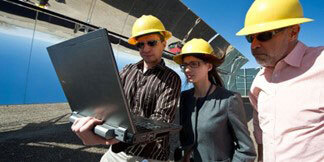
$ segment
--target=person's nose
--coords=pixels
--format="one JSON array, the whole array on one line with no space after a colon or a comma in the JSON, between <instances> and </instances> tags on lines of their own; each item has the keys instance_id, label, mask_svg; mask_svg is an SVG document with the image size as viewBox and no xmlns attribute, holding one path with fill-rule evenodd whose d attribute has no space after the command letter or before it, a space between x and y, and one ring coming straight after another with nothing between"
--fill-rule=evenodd
<instances>
[{"instance_id":1,"label":"person's nose","mask_svg":"<svg viewBox=\"0 0 324 162\"><path fill-rule=\"evenodd\" d=\"M150 46L146 43L145 43L142 49L143 52L148 52L153 48Z\"/></svg>"},{"instance_id":2,"label":"person's nose","mask_svg":"<svg viewBox=\"0 0 324 162\"><path fill-rule=\"evenodd\" d=\"M254 38L251 43L251 49L255 49L259 47L260 47L260 41L255 38Z\"/></svg>"},{"instance_id":3,"label":"person's nose","mask_svg":"<svg viewBox=\"0 0 324 162\"><path fill-rule=\"evenodd\" d=\"M191 68L188 66L186 66L184 72L185 70L185 73L191 72Z\"/></svg>"}]
</instances>

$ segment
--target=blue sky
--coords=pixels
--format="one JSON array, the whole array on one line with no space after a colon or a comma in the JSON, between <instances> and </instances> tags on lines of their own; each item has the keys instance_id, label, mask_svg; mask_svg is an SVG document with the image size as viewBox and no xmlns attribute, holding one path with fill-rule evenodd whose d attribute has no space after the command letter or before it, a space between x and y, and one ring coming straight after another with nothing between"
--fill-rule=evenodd
<instances>
[{"instance_id":1,"label":"blue sky","mask_svg":"<svg viewBox=\"0 0 324 162\"><path fill-rule=\"evenodd\" d=\"M239 37L235 35L244 25L245 15L254 0L182 0L183 3L199 16L208 24L212 27L219 33L231 44L236 48L245 56L249 59L249 62L242 67L249 68L259 67L252 55L250 51L250 44L246 41L244 37ZM301 31L299 35L299 39L307 45L310 46L317 46L324 45L324 0L300 0L301 5L302 4L304 12L304 17L311 18L315 20L314 22L306 23L301 25Z\"/></svg>"}]
</instances>

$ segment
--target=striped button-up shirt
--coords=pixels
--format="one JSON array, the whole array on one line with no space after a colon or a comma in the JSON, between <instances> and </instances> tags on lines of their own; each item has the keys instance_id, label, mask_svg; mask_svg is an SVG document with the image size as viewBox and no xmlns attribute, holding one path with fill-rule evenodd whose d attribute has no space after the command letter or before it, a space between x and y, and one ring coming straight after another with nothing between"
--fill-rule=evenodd
<instances>
[{"instance_id":1,"label":"striped button-up shirt","mask_svg":"<svg viewBox=\"0 0 324 162\"><path fill-rule=\"evenodd\" d=\"M263 148L264 162L287 162L292 161L297 162L323 162L324 158L324 51L324 47L320 47L314 48L305 46L303 43L299 42L292 52L287 55L284 59L278 62L274 69L265 68L261 70L255 79L251 88L251 92L250 96L251 102L256 111L254 114L254 133L257 143L263 144Z\"/></svg>"},{"instance_id":2,"label":"striped button-up shirt","mask_svg":"<svg viewBox=\"0 0 324 162\"><path fill-rule=\"evenodd\" d=\"M176 107L178 106L179 102L181 87L181 81L179 76L174 71L165 66L163 59L159 64L143 73L143 61L133 64L127 65L120 73L121 81L124 88L125 94L130 106L131 112L135 115L141 116L170 123L174 121ZM112 149L125 152L129 155L138 156L150 159L163 160L167 160L169 155L169 139L167 135L147 144L138 144L130 146L124 143L120 143L113 145Z\"/></svg>"}]
</instances>

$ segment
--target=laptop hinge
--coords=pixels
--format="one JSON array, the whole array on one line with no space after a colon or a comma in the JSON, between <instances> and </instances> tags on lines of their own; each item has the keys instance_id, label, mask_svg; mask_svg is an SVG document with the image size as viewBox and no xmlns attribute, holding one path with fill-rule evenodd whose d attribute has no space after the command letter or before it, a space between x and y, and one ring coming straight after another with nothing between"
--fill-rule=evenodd
<instances>
[{"instance_id":1,"label":"laptop hinge","mask_svg":"<svg viewBox=\"0 0 324 162\"><path fill-rule=\"evenodd\" d=\"M127 137L127 129L121 127L117 127L119 128L115 129L115 138L120 141L126 141Z\"/></svg>"},{"instance_id":2,"label":"laptop hinge","mask_svg":"<svg viewBox=\"0 0 324 162\"><path fill-rule=\"evenodd\" d=\"M94 130L93 131L98 135L107 139L114 138L115 138L120 141L127 143L131 143L133 139L133 134L129 133L128 133L127 129L122 127L118 127L117 129L108 125L104 124L103 125L99 125L95 126ZM78 112L74 111L69 118L69 121L73 123L77 118L80 118L85 116L80 115Z\"/></svg>"},{"instance_id":3,"label":"laptop hinge","mask_svg":"<svg viewBox=\"0 0 324 162\"><path fill-rule=\"evenodd\" d=\"M70 122L74 123L75 120L79 118L83 117L85 117L79 114L77 113L79 112L73 111L70 116L69 119Z\"/></svg>"},{"instance_id":4,"label":"laptop hinge","mask_svg":"<svg viewBox=\"0 0 324 162\"><path fill-rule=\"evenodd\" d=\"M98 125L96 126L95 126L94 130L95 134L96 134L107 139L110 139L115 137L114 130L115 129L108 127L110 126L104 125Z\"/></svg>"}]
</instances>

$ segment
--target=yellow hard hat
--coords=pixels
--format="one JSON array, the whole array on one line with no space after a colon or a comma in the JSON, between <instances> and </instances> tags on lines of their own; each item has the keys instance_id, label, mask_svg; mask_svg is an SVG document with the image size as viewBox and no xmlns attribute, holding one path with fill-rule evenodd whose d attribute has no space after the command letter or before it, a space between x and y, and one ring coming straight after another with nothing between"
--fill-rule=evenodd
<instances>
[{"instance_id":1,"label":"yellow hard hat","mask_svg":"<svg viewBox=\"0 0 324 162\"><path fill-rule=\"evenodd\" d=\"M200 55L205 55L211 63L215 65L215 66L219 66L224 61L224 57L220 58L216 56L212 47L208 42L203 39L199 38L200 39L195 38L185 43L181 50L181 53L177 55L174 56L173 59L177 64L182 64L183 62L182 56L187 54Z\"/></svg>"},{"instance_id":2,"label":"yellow hard hat","mask_svg":"<svg viewBox=\"0 0 324 162\"><path fill-rule=\"evenodd\" d=\"M165 40L171 38L172 34L171 32L167 31L161 21L157 18L151 15L144 15L137 19L133 25L132 31L132 35L128 40L129 44L131 44L135 45L137 42L136 37L143 35L145 35L151 33L159 32L164 36Z\"/></svg>"},{"instance_id":3,"label":"yellow hard hat","mask_svg":"<svg viewBox=\"0 0 324 162\"><path fill-rule=\"evenodd\" d=\"M302 6L298 0L255 0L254 2L248 11L246 15L244 28L239 31L236 35L248 35L281 28L297 24L313 21L313 20L308 18L304 18L303 13Z\"/></svg>"}]
</instances>

